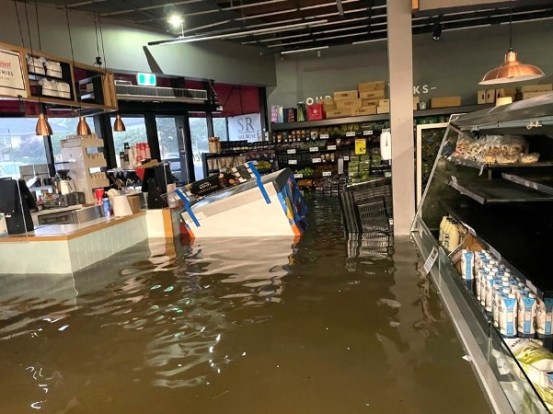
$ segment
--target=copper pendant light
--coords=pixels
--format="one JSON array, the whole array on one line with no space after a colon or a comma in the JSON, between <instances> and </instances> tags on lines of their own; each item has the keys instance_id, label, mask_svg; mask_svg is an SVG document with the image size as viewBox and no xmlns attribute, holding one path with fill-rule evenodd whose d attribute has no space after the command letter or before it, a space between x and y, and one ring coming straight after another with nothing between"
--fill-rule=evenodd
<instances>
[{"instance_id":1,"label":"copper pendant light","mask_svg":"<svg viewBox=\"0 0 553 414\"><path fill-rule=\"evenodd\" d=\"M490 85L525 81L540 78L544 76L544 72L539 68L533 65L523 63L518 60L517 53L513 51L512 44L512 9L510 9L509 22L509 49L505 56L503 64L496 68L492 69L485 74L479 84L482 85Z\"/></svg>"},{"instance_id":2,"label":"copper pendant light","mask_svg":"<svg viewBox=\"0 0 553 414\"><path fill-rule=\"evenodd\" d=\"M541 78L544 76L544 72L539 68L533 65L521 63L517 58L517 53L510 49L505 56L505 60L502 65L487 72L479 83L481 85L489 85L523 81Z\"/></svg>"},{"instance_id":3,"label":"copper pendant light","mask_svg":"<svg viewBox=\"0 0 553 414\"><path fill-rule=\"evenodd\" d=\"M127 131L126 130L126 128L124 124L120 114L117 114L115 119L113 127L114 131L119 132Z\"/></svg>"},{"instance_id":4,"label":"copper pendant light","mask_svg":"<svg viewBox=\"0 0 553 414\"><path fill-rule=\"evenodd\" d=\"M35 131L36 131L36 135L41 136L49 136L53 134L52 129L44 113L40 113L38 117L38 118Z\"/></svg>"},{"instance_id":5,"label":"copper pendant light","mask_svg":"<svg viewBox=\"0 0 553 414\"><path fill-rule=\"evenodd\" d=\"M76 134L79 136L83 136L90 135L91 133L90 127L88 125L85 118L86 117L80 116L77 126Z\"/></svg>"}]
</instances>

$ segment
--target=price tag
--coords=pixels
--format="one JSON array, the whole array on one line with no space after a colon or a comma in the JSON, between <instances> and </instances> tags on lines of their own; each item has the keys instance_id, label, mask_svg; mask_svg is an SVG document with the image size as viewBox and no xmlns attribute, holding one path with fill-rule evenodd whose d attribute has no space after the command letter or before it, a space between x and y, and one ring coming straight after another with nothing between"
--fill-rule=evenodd
<instances>
[{"instance_id":1,"label":"price tag","mask_svg":"<svg viewBox=\"0 0 553 414\"><path fill-rule=\"evenodd\" d=\"M319 148L317 147L310 147L309 150L311 152L318 152L319 150Z\"/></svg>"},{"instance_id":2,"label":"price tag","mask_svg":"<svg viewBox=\"0 0 553 414\"><path fill-rule=\"evenodd\" d=\"M434 246L430 254L426 260L423 266L424 269L426 274L429 274L438 256L438 248Z\"/></svg>"},{"instance_id":3,"label":"price tag","mask_svg":"<svg viewBox=\"0 0 553 414\"><path fill-rule=\"evenodd\" d=\"M329 134L320 134L319 137L321 139L329 139Z\"/></svg>"},{"instance_id":4,"label":"price tag","mask_svg":"<svg viewBox=\"0 0 553 414\"><path fill-rule=\"evenodd\" d=\"M356 132L354 131L349 131L347 132L346 133L346 137L354 137L356 136Z\"/></svg>"},{"instance_id":5,"label":"price tag","mask_svg":"<svg viewBox=\"0 0 553 414\"><path fill-rule=\"evenodd\" d=\"M328 177L332 175L332 172L330 171L323 171L322 174L323 177Z\"/></svg>"},{"instance_id":6,"label":"price tag","mask_svg":"<svg viewBox=\"0 0 553 414\"><path fill-rule=\"evenodd\" d=\"M295 173L294 176L294 178L298 178L299 179L303 178L303 174L297 173Z\"/></svg>"},{"instance_id":7,"label":"price tag","mask_svg":"<svg viewBox=\"0 0 553 414\"><path fill-rule=\"evenodd\" d=\"M364 136L372 136L373 134L373 130L364 130L363 133Z\"/></svg>"},{"instance_id":8,"label":"price tag","mask_svg":"<svg viewBox=\"0 0 553 414\"><path fill-rule=\"evenodd\" d=\"M298 163L298 161L294 159L290 159L292 160L288 160L288 164L291 165L297 165Z\"/></svg>"},{"instance_id":9,"label":"price tag","mask_svg":"<svg viewBox=\"0 0 553 414\"><path fill-rule=\"evenodd\" d=\"M320 163L322 162L321 158L313 158L312 161L312 163Z\"/></svg>"},{"instance_id":10,"label":"price tag","mask_svg":"<svg viewBox=\"0 0 553 414\"><path fill-rule=\"evenodd\" d=\"M349 156L345 156L343 157L344 161L349 161L350 159L350 157Z\"/></svg>"},{"instance_id":11,"label":"price tag","mask_svg":"<svg viewBox=\"0 0 553 414\"><path fill-rule=\"evenodd\" d=\"M287 154L296 154L296 149L288 149L287 152Z\"/></svg>"},{"instance_id":12,"label":"price tag","mask_svg":"<svg viewBox=\"0 0 553 414\"><path fill-rule=\"evenodd\" d=\"M328 145L327 148L327 150L335 150L337 149L336 145Z\"/></svg>"}]
</instances>

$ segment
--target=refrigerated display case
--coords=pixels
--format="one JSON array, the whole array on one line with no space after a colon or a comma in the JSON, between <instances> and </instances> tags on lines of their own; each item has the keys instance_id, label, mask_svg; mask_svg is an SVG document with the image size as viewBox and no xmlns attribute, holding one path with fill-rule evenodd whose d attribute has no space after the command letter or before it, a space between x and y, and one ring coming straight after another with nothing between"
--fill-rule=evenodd
<instances>
[{"instance_id":1,"label":"refrigerated display case","mask_svg":"<svg viewBox=\"0 0 553 414\"><path fill-rule=\"evenodd\" d=\"M413 223L411 235L425 263L425 269L432 277L455 326L476 374L494 411L500 413L549 413L552 406L553 383L550 379L551 370L542 374L546 382L539 380L512 352L513 340L505 339L494 324L494 317L477 301L472 270L468 281L460 276L460 249L470 249L468 241L483 249L531 294L538 301L546 301L553 296L553 281L549 256L553 243L553 93L538 97L472 113L452 116L444 136L426 188ZM458 247L448 250L440 242L440 224L444 216L449 217L467 234ZM546 350L551 351L551 334L539 338Z\"/></svg>"}]
</instances>

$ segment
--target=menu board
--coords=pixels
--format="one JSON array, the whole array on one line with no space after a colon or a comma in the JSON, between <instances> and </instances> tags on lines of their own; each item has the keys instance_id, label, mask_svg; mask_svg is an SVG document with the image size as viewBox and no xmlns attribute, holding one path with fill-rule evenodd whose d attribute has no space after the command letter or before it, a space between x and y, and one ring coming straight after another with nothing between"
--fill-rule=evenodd
<instances>
[{"instance_id":1,"label":"menu board","mask_svg":"<svg viewBox=\"0 0 553 414\"><path fill-rule=\"evenodd\" d=\"M20 97L25 98L27 97L27 91L25 85L19 52L3 49L0 48L0 96Z\"/></svg>"}]
</instances>

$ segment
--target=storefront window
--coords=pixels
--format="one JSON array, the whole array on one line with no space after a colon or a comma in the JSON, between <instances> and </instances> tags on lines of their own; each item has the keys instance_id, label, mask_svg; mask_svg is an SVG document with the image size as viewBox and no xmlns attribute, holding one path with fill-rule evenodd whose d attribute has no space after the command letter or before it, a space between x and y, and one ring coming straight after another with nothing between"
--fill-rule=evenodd
<instances>
[{"instance_id":1,"label":"storefront window","mask_svg":"<svg viewBox=\"0 0 553 414\"><path fill-rule=\"evenodd\" d=\"M126 131L117 132L113 131L113 137L115 152L117 155L124 151L124 144L127 143L131 146L138 143L143 143L147 142L147 138L146 127L144 117L121 117L126 128ZM116 117L111 117L111 126L114 122Z\"/></svg>"},{"instance_id":2,"label":"storefront window","mask_svg":"<svg viewBox=\"0 0 553 414\"><path fill-rule=\"evenodd\" d=\"M15 178L19 178L20 174L19 168L25 165L46 164L47 160L43 136L35 135L36 118L0 118L0 177L4 177L9 176Z\"/></svg>"},{"instance_id":3,"label":"storefront window","mask_svg":"<svg viewBox=\"0 0 553 414\"><path fill-rule=\"evenodd\" d=\"M205 112L202 118L200 113L199 116L191 116L189 119L189 123L191 135L191 141L193 153L193 159L195 176L196 180L204 178L203 171L201 154L209 152L208 149L208 137L207 120L205 117Z\"/></svg>"},{"instance_id":4,"label":"storefront window","mask_svg":"<svg viewBox=\"0 0 553 414\"><path fill-rule=\"evenodd\" d=\"M173 117L168 117L156 116L156 123L160 150L161 160L169 162L172 174L181 182L185 181L184 166L184 161L179 148L179 132L176 125L176 119Z\"/></svg>"},{"instance_id":5,"label":"storefront window","mask_svg":"<svg viewBox=\"0 0 553 414\"><path fill-rule=\"evenodd\" d=\"M73 118L49 118L49 122L52 128L53 134L51 138L53 154L55 162L59 162L63 161L61 149L61 141L67 138L67 136L76 134L76 130L79 119L77 116ZM92 133L95 133L95 126L92 118L86 118L88 124Z\"/></svg>"},{"instance_id":6,"label":"storefront window","mask_svg":"<svg viewBox=\"0 0 553 414\"><path fill-rule=\"evenodd\" d=\"M227 126L227 119L225 118L213 117L213 123L214 135L220 138L221 141L227 141L228 139Z\"/></svg>"}]
</instances>

